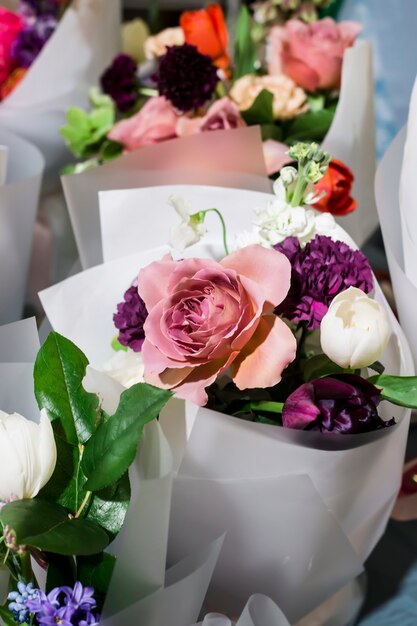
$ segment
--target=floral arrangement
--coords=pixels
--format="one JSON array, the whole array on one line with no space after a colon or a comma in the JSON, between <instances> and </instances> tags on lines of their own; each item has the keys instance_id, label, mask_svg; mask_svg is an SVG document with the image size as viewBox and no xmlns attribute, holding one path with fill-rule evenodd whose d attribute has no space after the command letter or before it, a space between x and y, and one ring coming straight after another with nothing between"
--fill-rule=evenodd
<instances>
[{"instance_id":1,"label":"floral arrangement","mask_svg":"<svg viewBox=\"0 0 417 626\"><path fill-rule=\"evenodd\" d=\"M16 13L5 8L0 8L0 101L6 98L23 78L30 67L37 57L48 40L54 32L70 0L20 0Z\"/></svg>"},{"instance_id":2,"label":"floral arrangement","mask_svg":"<svg viewBox=\"0 0 417 626\"><path fill-rule=\"evenodd\" d=\"M66 172L79 172L141 147L178 137L219 129L234 129L249 125L261 125L267 172L272 175L291 159L287 155L288 147L300 140L322 141L331 125L338 100L344 51L353 44L362 27L352 22L337 23L331 18L318 19L317 12L306 12L305 3L273 3L270 12L265 2L254 6L252 13L246 6L242 7L237 25L237 33L233 59L228 50L228 32L220 4L211 4L205 9L183 12L179 27L168 29L148 38L143 45L148 62L138 67L135 60L127 54L118 55L100 78L100 88L91 90L91 112L75 108L70 109L62 133L70 149L82 162L69 168ZM280 7L289 20L281 24L279 17ZM311 8L323 6L328 2L310 3ZM265 10L271 19L261 20Z\"/></svg>"}]
</instances>

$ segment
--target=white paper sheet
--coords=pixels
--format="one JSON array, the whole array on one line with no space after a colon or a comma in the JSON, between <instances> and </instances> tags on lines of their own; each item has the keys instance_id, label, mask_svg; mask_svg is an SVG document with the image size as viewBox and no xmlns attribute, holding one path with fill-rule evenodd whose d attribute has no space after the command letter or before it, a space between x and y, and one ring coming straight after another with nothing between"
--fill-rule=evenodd
<instances>
[{"instance_id":1,"label":"white paper sheet","mask_svg":"<svg viewBox=\"0 0 417 626\"><path fill-rule=\"evenodd\" d=\"M374 104L373 92L372 49L369 41L357 41L353 47L347 49L344 56L340 97L332 125L322 145L333 157L342 161L352 169L355 179L353 186L352 195L357 201L357 208L352 214L338 218L339 223L351 236L360 247L378 226L378 221L373 190L373 185L376 163Z\"/></svg>"},{"instance_id":2,"label":"white paper sheet","mask_svg":"<svg viewBox=\"0 0 417 626\"><path fill-rule=\"evenodd\" d=\"M87 268L102 262L102 252L98 199L98 192L103 190L151 187L156 185L189 184L218 185L258 191L271 191L271 184L266 174L259 128L253 127L226 131L217 131L176 139L140 149L101 166L77 175L68 175L61 178L73 228L83 268ZM129 224L119 223L118 229L125 231L129 229Z\"/></svg>"},{"instance_id":3,"label":"white paper sheet","mask_svg":"<svg viewBox=\"0 0 417 626\"><path fill-rule=\"evenodd\" d=\"M262 594L253 594L249 599L242 613L235 626L290 626L289 622L278 606L268 597ZM218 613L210 613L205 616L201 626L232 626L230 619L225 616Z\"/></svg>"},{"instance_id":4,"label":"white paper sheet","mask_svg":"<svg viewBox=\"0 0 417 626\"><path fill-rule=\"evenodd\" d=\"M0 127L16 132L36 144L41 150L45 158L50 184L57 183L58 171L70 160L70 154L59 132L65 121L65 111L72 106L87 106L87 93L90 86L96 84L100 74L120 48L120 0L74 0L60 22L58 27L42 50L24 78L8 97L0 103Z\"/></svg>"},{"instance_id":5,"label":"white paper sheet","mask_svg":"<svg viewBox=\"0 0 417 626\"><path fill-rule=\"evenodd\" d=\"M0 143L7 146L9 151L7 183L0 187L0 294L0 324L11 322L21 318L28 267L30 257L35 219L44 164L42 156L38 149L23 139L1 129L0 134Z\"/></svg>"},{"instance_id":6,"label":"white paper sheet","mask_svg":"<svg viewBox=\"0 0 417 626\"><path fill-rule=\"evenodd\" d=\"M0 187L4 185L6 181L7 170L8 158L8 147L3 145L0 145Z\"/></svg>"}]
</instances>

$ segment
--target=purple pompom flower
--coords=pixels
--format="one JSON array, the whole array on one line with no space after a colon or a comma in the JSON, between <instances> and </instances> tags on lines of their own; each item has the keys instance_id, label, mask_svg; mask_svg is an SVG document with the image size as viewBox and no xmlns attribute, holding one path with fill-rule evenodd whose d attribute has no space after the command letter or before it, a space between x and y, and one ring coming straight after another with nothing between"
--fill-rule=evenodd
<instances>
[{"instance_id":1,"label":"purple pompom flower","mask_svg":"<svg viewBox=\"0 0 417 626\"><path fill-rule=\"evenodd\" d=\"M101 86L104 93L108 94L114 101L118 110L121 112L129 111L134 105L138 96L138 87L137 66L135 61L130 55L122 53L116 56L109 67L105 70L100 79Z\"/></svg>"},{"instance_id":2,"label":"purple pompom flower","mask_svg":"<svg viewBox=\"0 0 417 626\"><path fill-rule=\"evenodd\" d=\"M61 624L61 626L94 626L99 623L99 616L92 612L96 607L96 602L93 597L94 589L90 587L83 587L80 582L76 582L73 589L69 587L65 586L58 587L54 589L47 595L40 590L38 599L27 602L27 608L36 615L37 622L42 626L56 626L56 624Z\"/></svg>"},{"instance_id":3,"label":"purple pompom flower","mask_svg":"<svg viewBox=\"0 0 417 626\"><path fill-rule=\"evenodd\" d=\"M363 433L381 429L395 424L395 418L385 422L378 415L377 407L380 401L380 390L366 380L356 375L344 374L316 379L302 385L288 397L284 405L282 416L284 427L290 428L349 434Z\"/></svg>"},{"instance_id":4,"label":"purple pompom flower","mask_svg":"<svg viewBox=\"0 0 417 626\"><path fill-rule=\"evenodd\" d=\"M19 33L12 46L11 52L11 56L14 62L19 66L25 68L29 68L39 54L43 47L57 27L57 19L51 15L45 15L37 18L36 22L28 25Z\"/></svg>"},{"instance_id":5,"label":"purple pompom flower","mask_svg":"<svg viewBox=\"0 0 417 626\"><path fill-rule=\"evenodd\" d=\"M165 96L177 110L184 112L195 110L211 98L219 79L216 68L210 57L199 53L196 47L186 43L180 46L168 46L166 53L160 58L158 71L154 77L158 85L160 95Z\"/></svg>"},{"instance_id":6,"label":"purple pompom flower","mask_svg":"<svg viewBox=\"0 0 417 626\"><path fill-rule=\"evenodd\" d=\"M290 290L286 298L276 309L276 313L294 322L305 322L309 330L319 329L321 321L334 297L350 287L355 287L369 294L373 287L372 272L368 261L361 251L352 249L345 243L333 240L327 236L318 235L303 248L296 237L290 237L273 247L286 255L290 262L292 267Z\"/></svg>"},{"instance_id":7,"label":"purple pompom flower","mask_svg":"<svg viewBox=\"0 0 417 626\"><path fill-rule=\"evenodd\" d=\"M117 304L117 311L113 317L114 324L119 331L118 340L122 345L130 348L136 352L140 352L145 338L143 327L148 314L144 302L138 293L137 284L136 282L124 293L124 302Z\"/></svg>"}]
</instances>

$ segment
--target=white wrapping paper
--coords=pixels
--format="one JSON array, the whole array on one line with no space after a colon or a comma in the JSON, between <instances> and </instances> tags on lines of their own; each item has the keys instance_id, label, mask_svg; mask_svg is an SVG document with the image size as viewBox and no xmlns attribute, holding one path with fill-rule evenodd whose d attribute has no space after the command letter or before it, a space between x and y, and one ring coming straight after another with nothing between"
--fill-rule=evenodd
<instances>
[{"instance_id":1,"label":"white wrapping paper","mask_svg":"<svg viewBox=\"0 0 417 626\"><path fill-rule=\"evenodd\" d=\"M101 72L120 49L120 0L75 0L65 13L57 28L23 79L9 96L0 103L0 127L5 128L18 133L39 147L45 157L47 170L51 184L56 181L59 170L68 162L70 155L58 130L65 124L65 111L72 106L87 106L87 92L91 85L95 84Z\"/></svg>"},{"instance_id":2,"label":"white wrapping paper","mask_svg":"<svg viewBox=\"0 0 417 626\"><path fill-rule=\"evenodd\" d=\"M8 155L8 147L6 146L0 145L0 187L5 184L7 171Z\"/></svg>"},{"instance_id":3,"label":"white wrapping paper","mask_svg":"<svg viewBox=\"0 0 417 626\"><path fill-rule=\"evenodd\" d=\"M240 617L234 626L290 626L285 616L276 604L267 596L260 594L256 594L250 597ZM232 626L231 620L225 616L218 613L210 613L205 616L203 621L199 625L195 624L194 626Z\"/></svg>"},{"instance_id":4,"label":"white wrapping paper","mask_svg":"<svg viewBox=\"0 0 417 626\"><path fill-rule=\"evenodd\" d=\"M6 183L0 187L0 324L11 322L21 318L29 261L31 252L33 232L41 182L44 165L43 157L37 148L25 140L1 129L0 134L0 143L8 147L8 163Z\"/></svg>"},{"instance_id":5,"label":"white wrapping paper","mask_svg":"<svg viewBox=\"0 0 417 626\"><path fill-rule=\"evenodd\" d=\"M399 424L387 431L357 436L325 437L309 432L298 432L246 422L204 409L199 409L186 446L187 425L183 417L167 411L161 421L175 454L175 465L179 465L178 477L174 480L170 530L170 562L176 562L226 532L225 542L217 565L209 595L209 607L234 615L239 614L251 593L258 591L269 595L280 607L291 622L297 621L343 588L362 571L364 562L383 532L399 487L410 411L387 405L386 417L395 415ZM161 248L119 258L81 273L42 293L41 298L50 321L55 329L75 340L99 369L113 354L109 343L114 335L112 316L123 293L141 266L161 257L169 248ZM407 344L378 288L377 297L381 299L391 319L394 333L382 360L390 373L413 374L413 367ZM211 256L214 244L200 244L185 251L184 256ZM343 602L352 602L342 594L335 604L343 615Z\"/></svg>"},{"instance_id":6,"label":"white wrapping paper","mask_svg":"<svg viewBox=\"0 0 417 626\"><path fill-rule=\"evenodd\" d=\"M378 226L378 219L373 191L373 185L376 163L374 104L373 93L372 48L369 41L359 41L352 47L347 49L344 56L340 97L333 122L322 145L333 157L340 160L350 167L354 174L355 180L353 186L352 195L357 201L357 208L352 214L338 218L339 222L360 247Z\"/></svg>"},{"instance_id":7,"label":"white wrapping paper","mask_svg":"<svg viewBox=\"0 0 417 626\"><path fill-rule=\"evenodd\" d=\"M215 131L173 140L144 148L123 156L115 160L81 174L75 174L62 177L63 188L83 268L87 268L103 261L98 197L100 191L114 189L128 189L178 183L216 185L267 192L271 190L271 184L266 175L259 129L253 127L226 131ZM118 227L123 233L131 227L126 223L119 223ZM149 216L149 222L154 226L155 212Z\"/></svg>"}]
</instances>

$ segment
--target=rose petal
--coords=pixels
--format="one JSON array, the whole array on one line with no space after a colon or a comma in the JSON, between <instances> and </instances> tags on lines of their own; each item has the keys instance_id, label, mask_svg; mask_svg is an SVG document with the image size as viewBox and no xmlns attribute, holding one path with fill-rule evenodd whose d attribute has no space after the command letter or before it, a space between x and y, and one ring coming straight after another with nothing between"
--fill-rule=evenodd
<instances>
[{"instance_id":1,"label":"rose petal","mask_svg":"<svg viewBox=\"0 0 417 626\"><path fill-rule=\"evenodd\" d=\"M295 358L297 345L293 333L280 318L272 314L261 317L257 328L251 339L232 364L232 378L239 389L255 388L259 387L263 388L272 386L280 382L282 372Z\"/></svg>"},{"instance_id":2,"label":"rose petal","mask_svg":"<svg viewBox=\"0 0 417 626\"><path fill-rule=\"evenodd\" d=\"M251 279L263 289L266 307L273 308L282 302L286 296L290 287L291 269L291 265L285 255L274 250L265 248L259 245L254 244L241 249L224 258L221 262L222 267L233 269L239 274L241 274Z\"/></svg>"},{"instance_id":3,"label":"rose petal","mask_svg":"<svg viewBox=\"0 0 417 626\"><path fill-rule=\"evenodd\" d=\"M145 303L148 312L162 299L166 297L168 283L177 264L170 255L166 255L161 261L156 261L141 269L138 276L138 291Z\"/></svg>"},{"instance_id":4,"label":"rose petal","mask_svg":"<svg viewBox=\"0 0 417 626\"><path fill-rule=\"evenodd\" d=\"M292 158L288 154L289 147L286 144L270 139L263 142L263 153L267 171L267 175L271 175L280 171L282 167L292 161Z\"/></svg>"}]
</instances>

